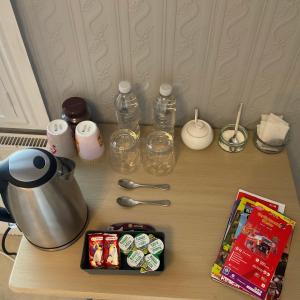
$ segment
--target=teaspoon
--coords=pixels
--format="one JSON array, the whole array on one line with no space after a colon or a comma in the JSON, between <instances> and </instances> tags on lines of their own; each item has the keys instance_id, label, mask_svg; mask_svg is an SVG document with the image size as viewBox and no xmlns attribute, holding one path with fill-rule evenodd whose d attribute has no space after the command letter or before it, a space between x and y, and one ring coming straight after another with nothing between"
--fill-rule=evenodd
<instances>
[{"instance_id":1,"label":"teaspoon","mask_svg":"<svg viewBox=\"0 0 300 300\"><path fill-rule=\"evenodd\" d=\"M239 141L237 137L238 129L241 115L243 104L244 103L241 103L239 108L236 121L235 125L234 132L233 136L229 139L229 143L233 145L233 147L231 147L231 151L234 152L235 152L234 144L235 145L236 145L240 142Z\"/></svg>"},{"instance_id":2,"label":"teaspoon","mask_svg":"<svg viewBox=\"0 0 300 300\"><path fill-rule=\"evenodd\" d=\"M148 201L135 200L131 198L124 196L120 196L122 197L118 197L117 200L116 200L119 205L126 207L132 207L141 204L155 205L162 206L170 206L171 202L170 200L146 200Z\"/></svg>"},{"instance_id":3,"label":"teaspoon","mask_svg":"<svg viewBox=\"0 0 300 300\"><path fill-rule=\"evenodd\" d=\"M145 184L137 183L131 180L127 179L120 179L118 182L119 185L124 188L128 189L143 188L154 188L159 189L166 190L170 189L170 185L168 184Z\"/></svg>"}]
</instances>

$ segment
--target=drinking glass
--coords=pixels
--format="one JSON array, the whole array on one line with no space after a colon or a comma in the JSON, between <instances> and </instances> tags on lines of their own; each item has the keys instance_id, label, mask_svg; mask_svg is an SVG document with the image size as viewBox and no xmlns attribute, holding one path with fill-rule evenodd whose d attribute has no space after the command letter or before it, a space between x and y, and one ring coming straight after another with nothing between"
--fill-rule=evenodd
<instances>
[{"instance_id":1,"label":"drinking glass","mask_svg":"<svg viewBox=\"0 0 300 300\"><path fill-rule=\"evenodd\" d=\"M137 169L140 160L139 141L138 137L136 133L128 129L119 129L112 133L110 140L110 160L112 168L117 171L124 174L131 173Z\"/></svg>"},{"instance_id":2,"label":"drinking glass","mask_svg":"<svg viewBox=\"0 0 300 300\"><path fill-rule=\"evenodd\" d=\"M166 175L172 172L175 164L174 143L172 135L166 132L162 131L153 131L147 136L145 144L144 158L143 161L145 170L150 173L154 175Z\"/></svg>"}]
</instances>

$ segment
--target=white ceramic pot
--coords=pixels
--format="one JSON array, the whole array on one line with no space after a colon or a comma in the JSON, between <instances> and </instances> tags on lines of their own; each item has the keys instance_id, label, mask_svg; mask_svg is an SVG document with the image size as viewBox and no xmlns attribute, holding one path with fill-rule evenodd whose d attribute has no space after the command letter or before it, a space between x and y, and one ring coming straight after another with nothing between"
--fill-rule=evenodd
<instances>
[{"instance_id":1,"label":"white ceramic pot","mask_svg":"<svg viewBox=\"0 0 300 300\"><path fill-rule=\"evenodd\" d=\"M185 145L191 149L196 150L201 150L206 148L212 143L213 139L213 131L210 125L206 122L202 120L198 120L198 110L195 110L195 119L190 121L184 125L181 132L181 136L183 141Z\"/></svg>"}]
</instances>

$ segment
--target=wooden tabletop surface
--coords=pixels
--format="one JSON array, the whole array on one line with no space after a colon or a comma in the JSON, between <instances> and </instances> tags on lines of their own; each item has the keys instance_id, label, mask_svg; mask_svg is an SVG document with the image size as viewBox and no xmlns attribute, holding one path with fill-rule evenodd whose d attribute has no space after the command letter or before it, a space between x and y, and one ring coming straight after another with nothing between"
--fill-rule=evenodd
<instances>
[{"instance_id":1,"label":"wooden tabletop surface","mask_svg":"<svg viewBox=\"0 0 300 300\"><path fill-rule=\"evenodd\" d=\"M239 188L261 195L286 204L286 215L297 221L282 293L282 300L300 299L299 269L300 237L299 233L300 219L300 210L286 152L276 155L263 154L254 147L251 135L245 150L235 154L226 153L217 145L217 133L213 145L202 151L193 151L184 146L177 134L177 164L172 174L162 177L157 177L147 174L141 166L139 170L129 176L125 176L112 171L108 162L108 151L98 162L84 162L77 159L76 177L89 207L90 215L89 229L102 229L113 223L126 222L136 222L152 224L158 230L166 233L166 270L158 275L130 275L108 274L90 275L79 268L82 250L83 238L65 250L54 252L47 252L37 249L23 237L10 279L10 287L16 292L44 294L62 296L101 299L131 299L135 300L156 299L252 299L236 291L210 280L210 271L220 245L232 204ZM118 206L115 200L120 195L127 195L139 199L170 199L172 203L171 207L141 206L129 209ZM117 185L117 180L126 177L142 182L170 183L171 191L145 190L126 191ZM102 125L106 141L113 127L112 125Z\"/></svg>"}]
</instances>

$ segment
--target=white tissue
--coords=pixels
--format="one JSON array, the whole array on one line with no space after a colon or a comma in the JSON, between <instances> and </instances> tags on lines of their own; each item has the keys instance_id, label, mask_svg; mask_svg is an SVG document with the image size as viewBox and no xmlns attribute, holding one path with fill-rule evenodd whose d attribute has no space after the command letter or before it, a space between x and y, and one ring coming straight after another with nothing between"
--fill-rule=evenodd
<instances>
[{"instance_id":1,"label":"white tissue","mask_svg":"<svg viewBox=\"0 0 300 300\"><path fill-rule=\"evenodd\" d=\"M257 125L257 133L259 137L262 141L266 143L274 146L283 144L290 127L288 123L289 122L284 121L282 116L278 116L272 113L268 115L264 114L261 116L261 120L260 124Z\"/></svg>"},{"instance_id":2,"label":"white tissue","mask_svg":"<svg viewBox=\"0 0 300 300\"><path fill-rule=\"evenodd\" d=\"M261 117L261 121L267 121L270 115L273 115L282 119L283 119L283 116L281 115L274 115L272 112L269 116L269 114L262 114Z\"/></svg>"}]
</instances>

